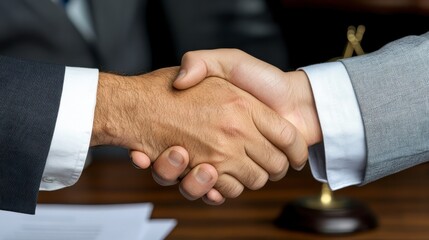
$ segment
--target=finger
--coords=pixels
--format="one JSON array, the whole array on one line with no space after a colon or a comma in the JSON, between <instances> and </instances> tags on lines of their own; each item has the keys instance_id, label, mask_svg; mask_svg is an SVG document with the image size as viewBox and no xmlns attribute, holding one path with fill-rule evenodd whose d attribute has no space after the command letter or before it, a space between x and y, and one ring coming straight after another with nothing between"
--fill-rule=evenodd
<instances>
[{"instance_id":1,"label":"finger","mask_svg":"<svg viewBox=\"0 0 429 240\"><path fill-rule=\"evenodd\" d=\"M220 175L217 182L216 183L214 188L223 196L226 198L235 198L239 196L243 191L244 190L244 186L235 178L234 177L227 174L223 174L221 175Z\"/></svg>"},{"instance_id":2,"label":"finger","mask_svg":"<svg viewBox=\"0 0 429 240\"><path fill-rule=\"evenodd\" d=\"M247 107L251 113L252 125L247 126L247 127L244 145L245 154L249 159L240 164L244 165L253 163L258 166L267 173L265 181L269 179L274 181L283 178L288 170L289 164L287 156L268 138L261 131L258 127L256 121L261 122L264 124L271 126L278 123L273 120L281 121L276 113L255 99L250 97L246 102L251 105ZM255 172L255 170L248 167L245 171L239 171L244 177L247 172ZM246 184L243 179L231 172L230 175L234 176L244 184ZM253 174L253 180L256 181L255 177L262 176ZM235 169L230 167L230 171ZM221 171L217 168L220 173L224 173ZM263 186L262 184L259 188Z\"/></svg>"},{"instance_id":3,"label":"finger","mask_svg":"<svg viewBox=\"0 0 429 240\"><path fill-rule=\"evenodd\" d=\"M144 153L139 151L133 150L130 153L130 157L134 165L138 168L143 169L147 169L151 164L150 158Z\"/></svg>"},{"instance_id":4,"label":"finger","mask_svg":"<svg viewBox=\"0 0 429 240\"><path fill-rule=\"evenodd\" d=\"M220 173L229 175L233 177L237 180L243 185L252 190L256 190L262 188L266 183L268 181L269 175L267 172L252 159L246 156L244 152L242 158L237 160L230 159L219 165L215 166L218 172ZM281 152L274 147L273 147L276 151ZM265 159L261 160L265 162Z\"/></svg>"},{"instance_id":5,"label":"finger","mask_svg":"<svg viewBox=\"0 0 429 240\"><path fill-rule=\"evenodd\" d=\"M225 201L225 199L220 192L213 188L207 194L203 196L202 200L207 204L210 205L220 205L224 203Z\"/></svg>"},{"instance_id":6,"label":"finger","mask_svg":"<svg viewBox=\"0 0 429 240\"><path fill-rule=\"evenodd\" d=\"M247 156L258 165L267 172L267 180L276 181L284 177L288 170L289 166L289 162L287 156L280 150L263 136L259 132L256 138L255 136L254 140L247 143L245 147Z\"/></svg>"},{"instance_id":7,"label":"finger","mask_svg":"<svg viewBox=\"0 0 429 240\"><path fill-rule=\"evenodd\" d=\"M191 170L182 180L180 184L179 189L182 195L189 200L194 200L200 198L210 191L213 187L218 179L218 174L216 170L212 165L203 163L203 164L198 165Z\"/></svg>"},{"instance_id":8,"label":"finger","mask_svg":"<svg viewBox=\"0 0 429 240\"><path fill-rule=\"evenodd\" d=\"M163 186L167 186L176 184L178 182L178 178L183 174L187 167L189 162L189 157L188 152L184 148L177 146L173 146L164 151L157 159L153 164L152 170L152 174L155 181L159 184Z\"/></svg>"},{"instance_id":9,"label":"finger","mask_svg":"<svg viewBox=\"0 0 429 240\"><path fill-rule=\"evenodd\" d=\"M281 151L285 153L290 164L293 168L298 170L302 168L305 164L307 160L308 156L308 147L306 142L304 138L300 132L288 121L284 119L280 116L271 110L267 108L262 112L252 112L255 114L253 117L256 126L261 134L269 141L279 148Z\"/></svg>"}]
</instances>

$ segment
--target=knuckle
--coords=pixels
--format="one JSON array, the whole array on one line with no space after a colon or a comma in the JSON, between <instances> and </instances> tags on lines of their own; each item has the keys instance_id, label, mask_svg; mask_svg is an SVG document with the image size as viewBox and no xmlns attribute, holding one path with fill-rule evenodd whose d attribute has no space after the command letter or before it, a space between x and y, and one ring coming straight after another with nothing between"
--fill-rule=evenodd
<instances>
[{"instance_id":1,"label":"knuckle","mask_svg":"<svg viewBox=\"0 0 429 240\"><path fill-rule=\"evenodd\" d=\"M238 198L236 197L240 196L244 189L242 185L238 185L234 187L233 187L230 192L231 193L226 196L229 198Z\"/></svg>"},{"instance_id":2,"label":"knuckle","mask_svg":"<svg viewBox=\"0 0 429 240\"><path fill-rule=\"evenodd\" d=\"M222 163L228 162L228 159L229 161L231 155L230 155L228 150L229 148L225 141L221 141L217 143L217 144L214 148L214 149L209 158L211 160L209 161L216 169L217 167L218 171L221 169Z\"/></svg>"},{"instance_id":3,"label":"knuckle","mask_svg":"<svg viewBox=\"0 0 429 240\"><path fill-rule=\"evenodd\" d=\"M275 172L277 173L274 173L270 175L270 180L273 181L277 181L283 178L286 174L289 168L289 163L287 160L284 165L280 168L281 167L277 168L280 170Z\"/></svg>"},{"instance_id":4,"label":"knuckle","mask_svg":"<svg viewBox=\"0 0 429 240\"><path fill-rule=\"evenodd\" d=\"M222 108L223 113L223 117L219 119L219 127L221 131L227 138L235 137L233 138L242 136L246 133L245 128L246 122L250 120L250 116L249 112L251 111L251 107L250 103L240 96L237 96L232 98L229 103Z\"/></svg>"},{"instance_id":5,"label":"knuckle","mask_svg":"<svg viewBox=\"0 0 429 240\"><path fill-rule=\"evenodd\" d=\"M184 55L183 53L182 60L183 61L185 61L193 57L194 56L194 52L190 51L186 52Z\"/></svg>"},{"instance_id":6,"label":"knuckle","mask_svg":"<svg viewBox=\"0 0 429 240\"><path fill-rule=\"evenodd\" d=\"M241 50L237 48L233 48L229 50L232 52L230 53L238 55L244 54L245 53Z\"/></svg>"},{"instance_id":7,"label":"knuckle","mask_svg":"<svg viewBox=\"0 0 429 240\"><path fill-rule=\"evenodd\" d=\"M302 165L306 163L308 159L308 151L303 151L303 153L300 159L301 159L299 162L300 165Z\"/></svg>"},{"instance_id":8,"label":"knuckle","mask_svg":"<svg viewBox=\"0 0 429 240\"><path fill-rule=\"evenodd\" d=\"M244 129L242 121L238 120L237 116L226 116L219 120L218 124L218 128L220 132L219 136L217 140L218 144L224 147L225 147L237 140L235 139L242 137L245 133L245 129Z\"/></svg>"},{"instance_id":9,"label":"knuckle","mask_svg":"<svg viewBox=\"0 0 429 240\"><path fill-rule=\"evenodd\" d=\"M308 159L308 151L303 151L301 155L297 159L295 162L295 165L298 167L295 169L300 170L305 166L305 165Z\"/></svg>"},{"instance_id":10,"label":"knuckle","mask_svg":"<svg viewBox=\"0 0 429 240\"><path fill-rule=\"evenodd\" d=\"M243 192L244 188L241 184L227 184L219 183L219 184L218 188L220 193L225 197L230 198L235 198L237 197Z\"/></svg>"},{"instance_id":11,"label":"knuckle","mask_svg":"<svg viewBox=\"0 0 429 240\"><path fill-rule=\"evenodd\" d=\"M258 174L260 175L257 177L252 178L252 181L251 184L247 187L252 190L256 190L260 189L265 185L268 180L268 174L266 173L262 174Z\"/></svg>"},{"instance_id":12,"label":"knuckle","mask_svg":"<svg viewBox=\"0 0 429 240\"><path fill-rule=\"evenodd\" d=\"M245 98L242 96L235 96L231 101L231 102L234 106L236 108L239 110L243 110L247 111L251 107L251 103Z\"/></svg>"},{"instance_id":13,"label":"knuckle","mask_svg":"<svg viewBox=\"0 0 429 240\"><path fill-rule=\"evenodd\" d=\"M232 121L224 120L220 127L221 132L226 136L226 140L225 138L224 142L228 141L228 139L235 138L242 136L244 134L244 130L239 123L235 121Z\"/></svg>"},{"instance_id":14,"label":"knuckle","mask_svg":"<svg viewBox=\"0 0 429 240\"><path fill-rule=\"evenodd\" d=\"M283 173L288 167L288 163L289 164L288 158L284 153L273 147L267 144L266 150L267 158L266 156L267 162L266 160L265 170L271 175L269 176L276 175Z\"/></svg>"},{"instance_id":15,"label":"knuckle","mask_svg":"<svg viewBox=\"0 0 429 240\"><path fill-rule=\"evenodd\" d=\"M291 146L296 140L297 136L297 132L296 132L295 128L291 127L292 126L285 125L282 129L280 133L280 136L285 147Z\"/></svg>"},{"instance_id":16,"label":"knuckle","mask_svg":"<svg viewBox=\"0 0 429 240\"><path fill-rule=\"evenodd\" d=\"M273 175L278 175L283 173L288 170L289 164L288 159L284 156L276 158L273 162L272 160L273 165L272 169L270 173Z\"/></svg>"}]
</instances>

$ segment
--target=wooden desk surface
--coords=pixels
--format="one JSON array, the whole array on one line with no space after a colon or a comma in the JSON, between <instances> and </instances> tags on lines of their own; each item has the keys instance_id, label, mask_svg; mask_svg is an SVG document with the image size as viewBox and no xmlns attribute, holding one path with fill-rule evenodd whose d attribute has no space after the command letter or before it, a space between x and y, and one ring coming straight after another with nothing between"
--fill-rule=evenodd
<instances>
[{"instance_id":1,"label":"wooden desk surface","mask_svg":"<svg viewBox=\"0 0 429 240\"><path fill-rule=\"evenodd\" d=\"M229 200L221 206L207 206L200 200L192 202L183 198L178 191L177 186L171 187L161 187L152 180L150 172L133 168L127 160L95 160L84 172L77 184L69 188L52 192L40 192L39 203L98 204L148 202L154 202L153 218L173 218L178 220L178 224L167 239L247 239L388 239L414 239L429 239L429 164L421 165L362 187L352 187L337 191L336 195L353 197L366 202L378 217L380 227L371 231L350 235L334 237L328 237L312 234L288 231L276 228L272 223L286 202L305 196L318 194L321 185L313 180L307 166L302 172L291 171L283 180L276 182L269 182L263 189L256 191L247 190L239 198Z\"/></svg>"}]
</instances>

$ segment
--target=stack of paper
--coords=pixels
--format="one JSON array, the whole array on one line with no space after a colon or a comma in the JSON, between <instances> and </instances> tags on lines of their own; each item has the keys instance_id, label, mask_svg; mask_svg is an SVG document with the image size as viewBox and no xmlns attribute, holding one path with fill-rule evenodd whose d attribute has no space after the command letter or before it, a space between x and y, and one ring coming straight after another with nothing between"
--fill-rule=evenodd
<instances>
[{"instance_id":1,"label":"stack of paper","mask_svg":"<svg viewBox=\"0 0 429 240\"><path fill-rule=\"evenodd\" d=\"M142 203L140 204L91 205L62 205L40 204L37 206L36 215L28 215L4 211L0 211L0 239L15 240L25 240L29 239L36 240L124 240L162 240L169 234L176 224L176 220L172 219L149 219L154 205L150 203Z\"/></svg>"}]
</instances>

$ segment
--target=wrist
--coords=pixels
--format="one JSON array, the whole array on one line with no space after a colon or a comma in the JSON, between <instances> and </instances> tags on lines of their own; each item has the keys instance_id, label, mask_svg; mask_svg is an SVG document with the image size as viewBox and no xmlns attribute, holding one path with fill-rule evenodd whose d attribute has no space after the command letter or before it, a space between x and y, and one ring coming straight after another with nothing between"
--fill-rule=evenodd
<instances>
[{"instance_id":1,"label":"wrist","mask_svg":"<svg viewBox=\"0 0 429 240\"><path fill-rule=\"evenodd\" d=\"M162 131L169 127L162 125L162 120L170 117L168 109L174 108L174 95L172 91L172 82L177 73L177 68L169 68L138 76L123 76L106 73L100 73L99 80L91 141L90 146L103 145L108 145L119 146L143 152L153 160L159 155L160 151L168 147L164 137L171 135L171 132Z\"/></svg>"},{"instance_id":2,"label":"wrist","mask_svg":"<svg viewBox=\"0 0 429 240\"><path fill-rule=\"evenodd\" d=\"M134 92L129 90L129 78L124 76L100 72L97 92L97 96L91 140L90 144L91 146L102 145L111 145L127 147L128 143L124 138L124 136L130 137L129 133L124 132L127 130L124 126L123 119L133 111L133 101L129 101L132 99L136 99L128 96Z\"/></svg>"},{"instance_id":3,"label":"wrist","mask_svg":"<svg viewBox=\"0 0 429 240\"><path fill-rule=\"evenodd\" d=\"M288 72L288 77L290 89L292 90L292 93L290 94L296 102L294 103L295 107L292 113L291 122L300 130L309 146L313 145L322 141L323 137L319 120L316 106L310 82L307 75L304 71L298 70L299 71Z\"/></svg>"}]
</instances>

